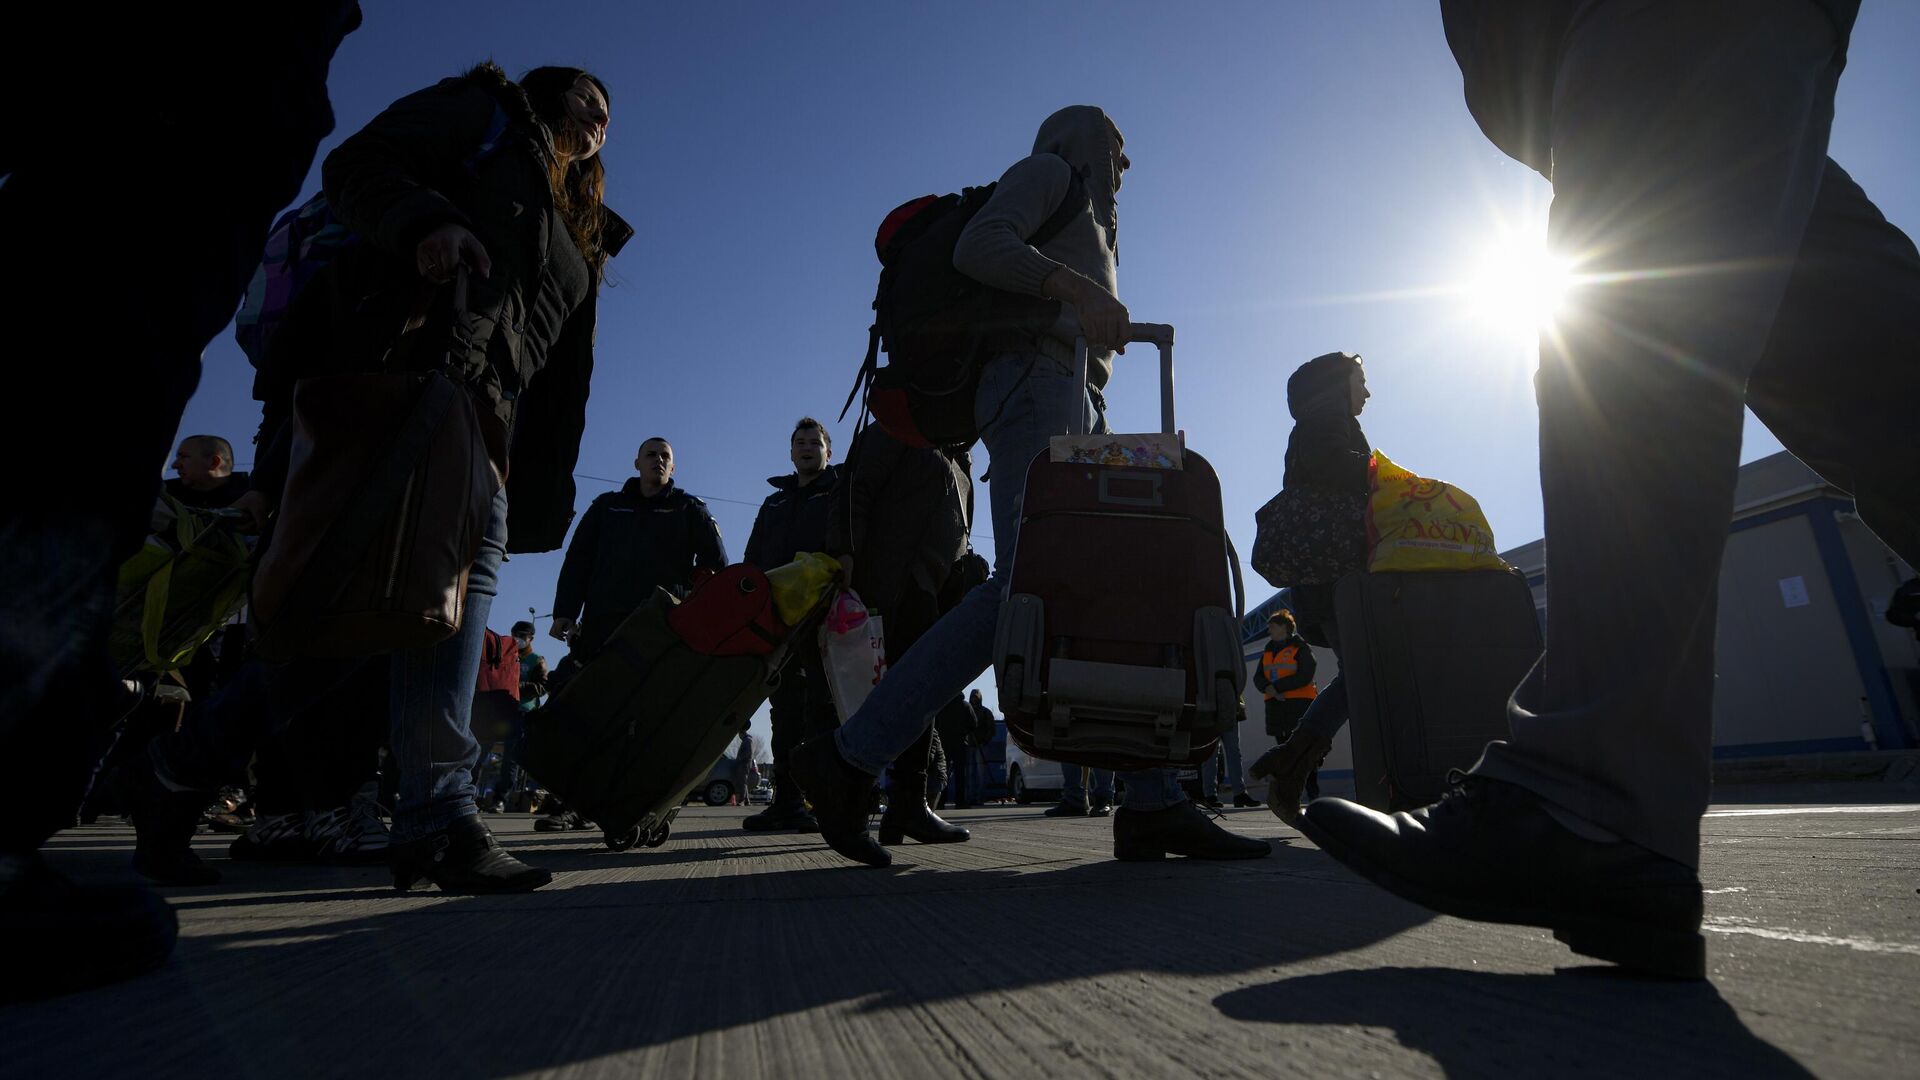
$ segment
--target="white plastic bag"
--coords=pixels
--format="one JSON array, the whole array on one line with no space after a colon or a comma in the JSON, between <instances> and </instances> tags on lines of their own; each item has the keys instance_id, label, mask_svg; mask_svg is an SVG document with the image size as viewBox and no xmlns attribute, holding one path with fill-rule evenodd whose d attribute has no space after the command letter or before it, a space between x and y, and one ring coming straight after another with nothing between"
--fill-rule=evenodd
<instances>
[{"instance_id":1,"label":"white plastic bag","mask_svg":"<svg viewBox=\"0 0 1920 1080\"><path fill-rule=\"evenodd\" d=\"M843 723L858 709L886 671L885 651L881 616L869 611L854 591L845 589L835 597L820 628L821 653L829 690L839 720Z\"/></svg>"}]
</instances>

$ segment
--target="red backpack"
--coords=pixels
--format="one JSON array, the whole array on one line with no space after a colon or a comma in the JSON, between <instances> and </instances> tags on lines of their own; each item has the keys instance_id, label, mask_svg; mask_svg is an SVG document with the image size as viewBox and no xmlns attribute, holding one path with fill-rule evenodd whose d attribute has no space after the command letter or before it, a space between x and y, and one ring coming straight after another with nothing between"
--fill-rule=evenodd
<instances>
[{"instance_id":1,"label":"red backpack","mask_svg":"<svg viewBox=\"0 0 1920 1080\"><path fill-rule=\"evenodd\" d=\"M485 629L483 650L477 684L477 692L504 691L516 701L520 701L520 667L518 645L514 638Z\"/></svg>"}]
</instances>

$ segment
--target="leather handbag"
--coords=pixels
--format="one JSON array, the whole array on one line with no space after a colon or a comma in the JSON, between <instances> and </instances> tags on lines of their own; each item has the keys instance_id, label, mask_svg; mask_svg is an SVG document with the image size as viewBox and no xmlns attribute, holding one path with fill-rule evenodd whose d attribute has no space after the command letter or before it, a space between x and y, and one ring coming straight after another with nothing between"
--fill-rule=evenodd
<instances>
[{"instance_id":1,"label":"leather handbag","mask_svg":"<svg viewBox=\"0 0 1920 1080\"><path fill-rule=\"evenodd\" d=\"M453 635L462 624L467 578L504 475L505 439L464 388L438 370L337 375L303 379L295 386L289 473L271 539L254 577L252 599L257 655L272 663L300 657L339 658L427 648ZM455 282L448 361L470 346L464 270Z\"/></svg>"}]
</instances>

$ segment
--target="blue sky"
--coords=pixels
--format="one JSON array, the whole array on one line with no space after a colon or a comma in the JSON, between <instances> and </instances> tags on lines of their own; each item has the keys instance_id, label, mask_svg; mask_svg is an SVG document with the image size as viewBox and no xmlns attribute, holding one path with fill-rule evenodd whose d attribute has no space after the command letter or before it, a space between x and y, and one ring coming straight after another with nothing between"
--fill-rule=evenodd
<instances>
[{"instance_id":1,"label":"blue sky","mask_svg":"<svg viewBox=\"0 0 1920 1080\"><path fill-rule=\"evenodd\" d=\"M1336 348L1365 355L1374 397L1361 421L1372 441L1409 469L1454 482L1479 498L1504 548L1539 537L1541 517L1528 333L1470 317L1454 286L1500 230L1543 231L1549 186L1485 142L1468 115L1434 4L1409 0L1243 3L618 3L466 2L367 3L366 24L342 45L329 80L338 126L322 154L396 98L491 56L514 74L547 62L590 67L612 89L607 201L639 229L603 292L594 385L579 473L624 480L640 439L662 433L676 445L681 486L707 499L737 559L770 475L783 471L792 420L809 412L833 426L864 349L877 266L870 241L881 216L907 198L989 181L1028 151L1038 121L1065 103L1100 104L1118 121L1134 165L1121 194L1119 293L1138 319L1176 324L1179 424L1222 474L1229 530L1243 554L1252 546L1254 510L1277 490L1288 428L1283 380L1298 362ZM1832 151L1898 226L1920 229L1920 64L1920 2L1867 3L1840 91ZM258 416L245 359L224 333L207 352L205 374L181 429L232 437L244 466ZM550 610L560 555L514 557L505 569L491 625ZM1108 398L1116 430L1151 430L1158 420L1151 349L1120 358ZM1743 461L1780 448L1751 420ZM611 485L580 479L579 507ZM1249 602L1269 592L1249 571Z\"/></svg>"}]
</instances>

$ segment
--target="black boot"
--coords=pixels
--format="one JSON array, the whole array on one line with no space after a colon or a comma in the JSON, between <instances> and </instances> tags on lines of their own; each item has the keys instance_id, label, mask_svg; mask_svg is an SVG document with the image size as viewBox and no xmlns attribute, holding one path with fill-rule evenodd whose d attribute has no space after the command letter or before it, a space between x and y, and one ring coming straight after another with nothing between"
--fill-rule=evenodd
<instances>
[{"instance_id":1,"label":"black boot","mask_svg":"<svg viewBox=\"0 0 1920 1080\"><path fill-rule=\"evenodd\" d=\"M122 788L136 832L136 845L133 861L135 871L157 884L176 886L201 886L219 883L221 874L201 859L190 846L203 813L214 797L214 792L172 791L162 783L147 753L142 750L124 765Z\"/></svg>"},{"instance_id":2,"label":"black boot","mask_svg":"<svg viewBox=\"0 0 1920 1080\"><path fill-rule=\"evenodd\" d=\"M1303 816L1301 830L1324 851L1395 894L1440 913L1474 920L1548 928L1575 952L1658 975L1688 979L1704 978L1703 896L1695 869L1623 839L1609 842L1580 837L1556 820L1539 797L1515 784L1458 773L1450 790L1436 804L1388 816L1340 799L1316 799Z\"/></svg>"},{"instance_id":3,"label":"black boot","mask_svg":"<svg viewBox=\"0 0 1920 1080\"><path fill-rule=\"evenodd\" d=\"M903 778L896 774L896 781L904 780L906 785L895 790L879 823L878 840L881 845L898 845L907 837L926 844L966 842L970 837L969 830L941 819L929 806L926 797L920 792L924 777L912 776Z\"/></svg>"},{"instance_id":4,"label":"black boot","mask_svg":"<svg viewBox=\"0 0 1920 1080\"><path fill-rule=\"evenodd\" d=\"M148 889L128 886L79 886L47 866L36 852L0 853L0 940L7 942L8 977L0 982L0 1002L51 996L125 979L160 966L170 954L178 933L177 917L165 901Z\"/></svg>"},{"instance_id":5,"label":"black boot","mask_svg":"<svg viewBox=\"0 0 1920 1080\"><path fill-rule=\"evenodd\" d=\"M811 802L823 839L837 852L850 859L869 866L882 867L890 865L892 856L868 835L867 823L875 788L875 777L847 763L839 752L833 733L824 733L800 743L790 755L790 768L794 781Z\"/></svg>"},{"instance_id":6,"label":"black boot","mask_svg":"<svg viewBox=\"0 0 1920 1080\"><path fill-rule=\"evenodd\" d=\"M1267 841L1237 835L1220 826L1190 802L1184 801L1166 809L1151 812L1120 808L1114 819L1114 853L1116 859L1124 861L1151 861L1174 855L1213 860L1261 858L1270 853L1272 847Z\"/></svg>"},{"instance_id":7,"label":"black boot","mask_svg":"<svg viewBox=\"0 0 1920 1080\"><path fill-rule=\"evenodd\" d=\"M1302 790L1312 781L1318 768L1330 752L1332 744L1330 739L1313 735L1297 728L1285 741L1260 756L1247 770L1250 779L1268 779L1267 804L1278 817L1296 828L1300 827Z\"/></svg>"},{"instance_id":8,"label":"black boot","mask_svg":"<svg viewBox=\"0 0 1920 1080\"><path fill-rule=\"evenodd\" d=\"M527 892L547 884L553 879L550 871L525 865L502 849L476 813L455 818L443 831L415 840L390 845L388 858L396 888L404 893L423 877L448 893L466 894Z\"/></svg>"},{"instance_id":9,"label":"black boot","mask_svg":"<svg viewBox=\"0 0 1920 1080\"><path fill-rule=\"evenodd\" d=\"M807 833L818 831L818 824L813 814L807 810L805 802L790 775L785 762L778 762L774 789L774 798L767 808L742 820L742 828L748 831L765 832L780 832L787 831Z\"/></svg>"},{"instance_id":10,"label":"black boot","mask_svg":"<svg viewBox=\"0 0 1920 1080\"><path fill-rule=\"evenodd\" d=\"M818 832L818 824L813 814L808 811L803 802L792 805L774 804L759 812L743 819L742 828L748 831L769 832L787 831L805 833Z\"/></svg>"}]
</instances>

